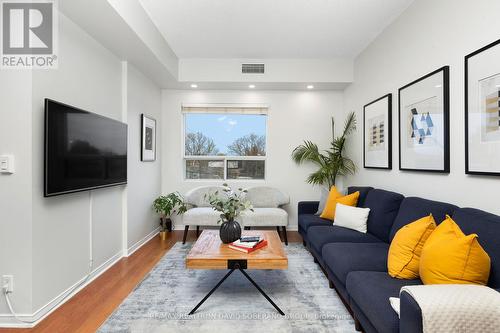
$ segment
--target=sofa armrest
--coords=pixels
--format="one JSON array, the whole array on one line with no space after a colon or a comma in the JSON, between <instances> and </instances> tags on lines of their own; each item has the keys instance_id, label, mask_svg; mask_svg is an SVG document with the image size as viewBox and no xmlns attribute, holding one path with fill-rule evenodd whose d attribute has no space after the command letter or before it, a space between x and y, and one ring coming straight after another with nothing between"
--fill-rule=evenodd
<instances>
[{"instance_id":1,"label":"sofa armrest","mask_svg":"<svg viewBox=\"0 0 500 333\"><path fill-rule=\"evenodd\" d=\"M402 291L400 295L400 316L399 331L406 333L423 333L422 318L422 313L420 308L418 304L408 292Z\"/></svg>"},{"instance_id":2,"label":"sofa armrest","mask_svg":"<svg viewBox=\"0 0 500 333\"><path fill-rule=\"evenodd\" d=\"M298 203L298 215L305 214L314 214L317 212L319 205L319 201L302 201Z\"/></svg>"}]
</instances>

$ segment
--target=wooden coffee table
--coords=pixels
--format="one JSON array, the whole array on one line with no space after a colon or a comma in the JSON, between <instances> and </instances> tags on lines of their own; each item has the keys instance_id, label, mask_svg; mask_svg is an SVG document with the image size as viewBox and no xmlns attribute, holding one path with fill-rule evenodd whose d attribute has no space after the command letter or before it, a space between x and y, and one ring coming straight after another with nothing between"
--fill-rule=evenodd
<instances>
[{"instance_id":1,"label":"wooden coffee table","mask_svg":"<svg viewBox=\"0 0 500 333\"><path fill-rule=\"evenodd\" d=\"M247 231L243 231L242 235L246 236L255 235L260 235L269 242L267 246L248 254L228 248L228 245L222 243L220 239L218 230L204 230L201 234L186 258L186 268L191 269L229 269L227 273L201 301L196 306L189 314L193 314L211 295L235 270L239 270L256 288L275 308L281 315L285 314L247 273L245 269L288 269L288 259L277 231L261 231L257 230Z\"/></svg>"}]
</instances>

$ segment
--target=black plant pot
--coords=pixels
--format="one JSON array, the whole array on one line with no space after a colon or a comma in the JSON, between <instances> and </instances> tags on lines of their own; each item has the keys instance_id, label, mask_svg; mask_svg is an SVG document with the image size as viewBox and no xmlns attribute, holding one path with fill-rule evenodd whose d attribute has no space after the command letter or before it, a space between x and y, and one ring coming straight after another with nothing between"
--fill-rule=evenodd
<instances>
[{"instance_id":1,"label":"black plant pot","mask_svg":"<svg viewBox=\"0 0 500 333\"><path fill-rule=\"evenodd\" d=\"M241 232L242 234L241 228L238 222L234 221L225 221L227 222L223 222L220 228L220 237L223 243L227 244L233 242L237 240L241 237Z\"/></svg>"},{"instance_id":2,"label":"black plant pot","mask_svg":"<svg viewBox=\"0 0 500 333\"><path fill-rule=\"evenodd\" d=\"M161 219L160 224L162 227L164 231L172 232L172 220L170 218L162 217L161 216L160 221Z\"/></svg>"}]
</instances>

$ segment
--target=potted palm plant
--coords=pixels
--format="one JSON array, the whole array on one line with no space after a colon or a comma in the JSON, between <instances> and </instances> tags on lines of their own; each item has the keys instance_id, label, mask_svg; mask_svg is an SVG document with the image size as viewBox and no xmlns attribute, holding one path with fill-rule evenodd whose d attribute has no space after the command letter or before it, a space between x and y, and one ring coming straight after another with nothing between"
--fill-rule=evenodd
<instances>
[{"instance_id":1,"label":"potted palm plant","mask_svg":"<svg viewBox=\"0 0 500 333\"><path fill-rule=\"evenodd\" d=\"M177 192L172 192L167 195L163 195L154 200L153 207L157 213L161 214L160 217L160 236L163 241L166 237L166 231L172 231L172 222L171 218L172 214L182 214L186 212L187 208L185 204L182 196Z\"/></svg>"},{"instance_id":2,"label":"potted palm plant","mask_svg":"<svg viewBox=\"0 0 500 333\"><path fill-rule=\"evenodd\" d=\"M309 175L307 179L308 183L316 185L326 185L330 188L335 185L336 180L338 176L343 176L355 173L356 169L355 163L349 158L344 155L345 148L347 137L356 130L356 117L353 111L348 116L344 125L344 128L341 136L335 138L335 132L334 128L335 122L333 116L331 121L332 125L332 140L329 148L323 152L320 152L317 145L311 141L305 140L303 144L295 148L292 153L292 159L299 165L305 162L312 162L318 166L318 170Z\"/></svg>"},{"instance_id":3,"label":"potted palm plant","mask_svg":"<svg viewBox=\"0 0 500 333\"><path fill-rule=\"evenodd\" d=\"M236 219L247 210L253 211L253 208L249 201L244 199L247 192L247 190L240 188L234 192L228 184L223 184L222 194L217 191L208 195L208 200L210 204L215 211L220 212L220 217L217 223L222 223L219 232L222 242L226 244L236 241L241 237L241 227Z\"/></svg>"}]
</instances>

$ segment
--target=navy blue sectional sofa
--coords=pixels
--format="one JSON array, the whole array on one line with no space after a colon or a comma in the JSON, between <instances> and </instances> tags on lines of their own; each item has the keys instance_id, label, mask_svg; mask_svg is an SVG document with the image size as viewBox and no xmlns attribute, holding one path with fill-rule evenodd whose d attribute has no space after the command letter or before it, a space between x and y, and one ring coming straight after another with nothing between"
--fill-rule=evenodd
<instances>
[{"instance_id":1,"label":"navy blue sectional sofa","mask_svg":"<svg viewBox=\"0 0 500 333\"><path fill-rule=\"evenodd\" d=\"M500 291L500 217L477 209L457 207L451 204L414 197L406 197L397 193L369 187L348 187L348 193L360 191L359 207L371 208L367 224L368 230L367 234L333 225L331 221L315 216L319 202L298 202L298 219L299 231L305 244L327 276L331 287L335 288L355 318L356 328L368 332L402 332L407 333L422 332L421 312L416 302L406 293L401 294L401 319L390 306L389 297L399 297L400 288L406 285L418 285L423 283L419 280L403 280L390 277L387 272L387 259L389 246L397 231L405 225L432 213L437 223L442 222L447 214L451 216L465 234L476 233L482 246L491 258L491 271L488 286Z\"/></svg>"}]
</instances>

